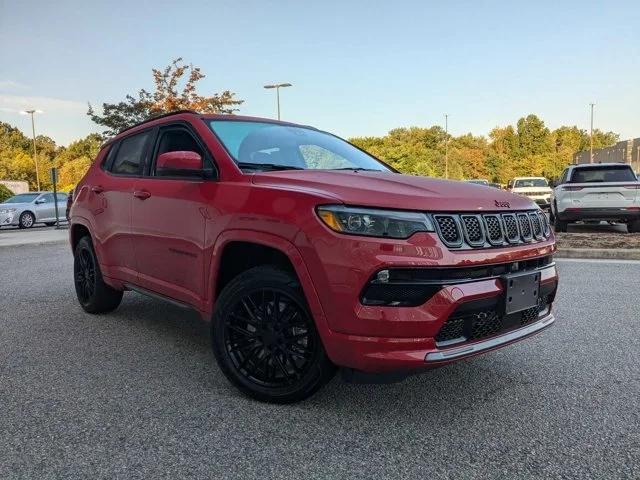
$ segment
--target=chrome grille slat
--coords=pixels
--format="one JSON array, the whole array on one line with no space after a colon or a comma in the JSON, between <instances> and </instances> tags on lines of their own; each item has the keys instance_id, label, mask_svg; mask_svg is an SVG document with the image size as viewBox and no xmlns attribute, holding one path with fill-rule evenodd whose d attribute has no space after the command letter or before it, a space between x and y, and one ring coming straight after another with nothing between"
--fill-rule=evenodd
<instances>
[{"instance_id":1,"label":"chrome grille slat","mask_svg":"<svg viewBox=\"0 0 640 480\"><path fill-rule=\"evenodd\" d=\"M462 245L462 235L457 218L453 215L434 215L438 232L440 237L447 246L454 247L458 247Z\"/></svg>"},{"instance_id":2,"label":"chrome grille slat","mask_svg":"<svg viewBox=\"0 0 640 480\"><path fill-rule=\"evenodd\" d=\"M472 246L483 246L485 242L485 237L480 217L476 215L461 215L461 223L466 241Z\"/></svg>"},{"instance_id":3,"label":"chrome grille slat","mask_svg":"<svg viewBox=\"0 0 640 480\"><path fill-rule=\"evenodd\" d=\"M517 213L516 216L518 220L518 224L520 231L521 239L526 242L531 241L533 238L532 229L529 217L527 213Z\"/></svg>"},{"instance_id":4,"label":"chrome grille slat","mask_svg":"<svg viewBox=\"0 0 640 480\"><path fill-rule=\"evenodd\" d=\"M530 212L529 217L530 223L532 227L532 234L535 239L542 239L544 235L543 234L543 230L540 222L540 218L536 212Z\"/></svg>"},{"instance_id":5,"label":"chrome grille slat","mask_svg":"<svg viewBox=\"0 0 640 480\"><path fill-rule=\"evenodd\" d=\"M487 239L492 245L501 245L504 243L505 239L502 222L500 216L496 214L487 214L483 216L485 224L485 228Z\"/></svg>"},{"instance_id":6,"label":"chrome grille slat","mask_svg":"<svg viewBox=\"0 0 640 480\"><path fill-rule=\"evenodd\" d=\"M520 232L517 219L515 214L503 214L502 217L504 223L505 229L505 234L509 243L518 243L520 240Z\"/></svg>"}]
</instances>

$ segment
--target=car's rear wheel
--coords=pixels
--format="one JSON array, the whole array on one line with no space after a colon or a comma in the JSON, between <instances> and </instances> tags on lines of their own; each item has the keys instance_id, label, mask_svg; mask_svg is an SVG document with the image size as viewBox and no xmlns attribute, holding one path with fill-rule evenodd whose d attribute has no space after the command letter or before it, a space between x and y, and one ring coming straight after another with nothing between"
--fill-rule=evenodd
<instances>
[{"instance_id":1,"label":"car's rear wheel","mask_svg":"<svg viewBox=\"0 0 640 480\"><path fill-rule=\"evenodd\" d=\"M302 400L310 396L325 384L335 373L335 368L326 355L320 338L297 280L294 275L270 266L263 266L251 269L238 275L224 288L218 300L212 324L212 345L218 364L225 375L236 387L249 396L262 401L277 403L289 403Z\"/></svg>"},{"instance_id":2,"label":"car's rear wheel","mask_svg":"<svg viewBox=\"0 0 640 480\"><path fill-rule=\"evenodd\" d=\"M79 241L75 249L74 256L74 281L77 297L83 309L89 313L105 313L113 310L118 307L122 300L123 292L112 288L104 282L96 256L89 236L84 236Z\"/></svg>"},{"instance_id":3,"label":"car's rear wheel","mask_svg":"<svg viewBox=\"0 0 640 480\"><path fill-rule=\"evenodd\" d=\"M629 233L640 233L640 220L635 220L633 221L632 221L627 224L627 228Z\"/></svg>"},{"instance_id":4,"label":"car's rear wheel","mask_svg":"<svg viewBox=\"0 0 640 480\"><path fill-rule=\"evenodd\" d=\"M554 221L554 230L557 232L567 232L568 224L568 223L569 222L560 220L557 216L555 216Z\"/></svg>"},{"instance_id":5,"label":"car's rear wheel","mask_svg":"<svg viewBox=\"0 0 640 480\"><path fill-rule=\"evenodd\" d=\"M22 213L19 218L19 228L24 229L30 228L34 225L35 221L35 217L32 213L27 211Z\"/></svg>"}]
</instances>

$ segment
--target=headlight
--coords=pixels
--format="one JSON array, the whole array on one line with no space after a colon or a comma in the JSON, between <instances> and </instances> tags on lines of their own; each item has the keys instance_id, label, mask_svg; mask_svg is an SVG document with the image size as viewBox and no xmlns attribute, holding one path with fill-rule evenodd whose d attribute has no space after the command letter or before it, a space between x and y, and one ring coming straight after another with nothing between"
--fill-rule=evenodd
<instances>
[{"instance_id":1,"label":"headlight","mask_svg":"<svg viewBox=\"0 0 640 480\"><path fill-rule=\"evenodd\" d=\"M317 206L317 212L320 218L328 227L337 232L348 234L405 239L417 232L434 232L433 224L428 216L422 213L390 210L349 207L338 205Z\"/></svg>"},{"instance_id":2,"label":"headlight","mask_svg":"<svg viewBox=\"0 0 640 480\"><path fill-rule=\"evenodd\" d=\"M16 211L16 208L8 208L6 209L0 209L0 214L8 214L12 213Z\"/></svg>"}]
</instances>

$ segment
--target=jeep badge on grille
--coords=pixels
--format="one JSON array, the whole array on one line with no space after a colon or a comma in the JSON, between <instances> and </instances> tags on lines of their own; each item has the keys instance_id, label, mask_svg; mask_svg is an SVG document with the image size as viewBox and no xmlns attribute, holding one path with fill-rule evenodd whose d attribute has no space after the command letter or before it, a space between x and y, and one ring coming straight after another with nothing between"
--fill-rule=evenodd
<instances>
[{"instance_id":1,"label":"jeep badge on grille","mask_svg":"<svg viewBox=\"0 0 640 480\"><path fill-rule=\"evenodd\" d=\"M501 201L495 200L495 206L499 208L510 208L510 203L505 201Z\"/></svg>"}]
</instances>

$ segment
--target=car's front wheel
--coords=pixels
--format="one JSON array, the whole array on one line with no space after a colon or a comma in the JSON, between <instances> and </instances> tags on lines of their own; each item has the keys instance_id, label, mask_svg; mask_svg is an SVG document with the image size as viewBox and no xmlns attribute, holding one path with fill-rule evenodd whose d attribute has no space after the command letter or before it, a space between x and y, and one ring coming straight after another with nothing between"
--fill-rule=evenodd
<instances>
[{"instance_id":1,"label":"car's front wheel","mask_svg":"<svg viewBox=\"0 0 640 480\"><path fill-rule=\"evenodd\" d=\"M79 241L75 249L74 256L74 281L77 297L83 309L89 313L105 313L113 310L118 307L122 299L123 292L112 288L104 282L96 255L89 236L84 236Z\"/></svg>"},{"instance_id":2,"label":"car's front wheel","mask_svg":"<svg viewBox=\"0 0 640 480\"><path fill-rule=\"evenodd\" d=\"M334 375L335 368L326 355L320 338L295 275L270 266L263 266L251 269L238 275L224 288L217 302L212 325L212 347L218 363L225 376L241 391L258 400L276 403L289 403L302 400L312 395Z\"/></svg>"},{"instance_id":3,"label":"car's front wheel","mask_svg":"<svg viewBox=\"0 0 640 480\"><path fill-rule=\"evenodd\" d=\"M30 228L34 225L35 221L35 217L33 213L27 211L22 213L19 218L19 228L24 229Z\"/></svg>"}]
</instances>

